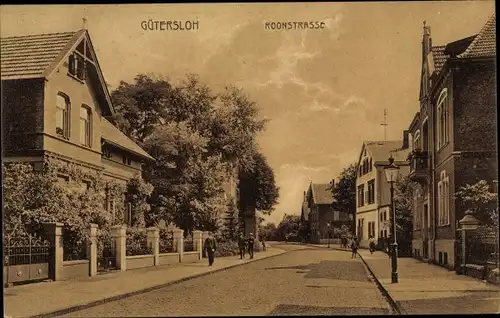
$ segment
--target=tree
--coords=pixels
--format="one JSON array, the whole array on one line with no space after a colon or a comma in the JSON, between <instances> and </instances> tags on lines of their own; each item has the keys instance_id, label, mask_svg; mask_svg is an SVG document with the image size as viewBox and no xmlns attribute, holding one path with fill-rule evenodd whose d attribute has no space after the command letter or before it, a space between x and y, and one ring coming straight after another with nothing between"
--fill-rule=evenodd
<instances>
[{"instance_id":1,"label":"tree","mask_svg":"<svg viewBox=\"0 0 500 318\"><path fill-rule=\"evenodd\" d=\"M462 207L466 212L470 212L487 226L497 229L498 227L498 209L496 205L498 197L496 193L490 191L491 187L486 180L481 180L473 184L468 184L461 186L455 194L455 196L458 200L459 207Z\"/></svg>"},{"instance_id":2,"label":"tree","mask_svg":"<svg viewBox=\"0 0 500 318\"><path fill-rule=\"evenodd\" d=\"M266 239L266 240L270 240L275 239L276 235L276 232L277 228L275 224L270 222L271 223L261 224L260 223L259 230L259 237L262 237Z\"/></svg>"},{"instance_id":3,"label":"tree","mask_svg":"<svg viewBox=\"0 0 500 318\"><path fill-rule=\"evenodd\" d=\"M343 170L340 175L338 182L335 182L333 187L330 187L335 201L339 210L350 214L354 217L356 213L356 184L357 170L355 164L351 164L351 165ZM354 221L352 225L351 230L354 230Z\"/></svg>"},{"instance_id":4,"label":"tree","mask_svg":"<svg viewBox=\"0 0 500 318\"><path fill-rule=\"evenodd\" d=\"M269 165L264 155L259 152L255 152L253 159L253 167L246 170L242 169L239 176L240 180L240 199L243 207L252 207L266 215L270 215L274 209L274 206L278 203L279 195L279 187L276 186L275 178L273 169Z\"/></svg>"},{"instance_id":5,"label":"tree","mask_svg":"<svg viewBox=\"0 0 500 318\"><path fill-rule=\"evenodd\" d=\"M407 176L400 176L398 182L395 183L394 190L394 205L396 212L396 222L397 238L398 242L412 242L413 224L413 196L414 190L417 185Z\"/></svg>"},{"instance_id":6,"label":"tree","mask_svg":"<svg viewBox=\"0 0 500 318\"><path fill-rule=\"evenodd\" d=\"M285 236L288 235L292 238L298 238L299 234L300 224L300 216L296 215L286 215L286 213L283 219L279 224L276 231L277 235L277 238L281 240L285 239Z\"/></svg>"}]
</instances>

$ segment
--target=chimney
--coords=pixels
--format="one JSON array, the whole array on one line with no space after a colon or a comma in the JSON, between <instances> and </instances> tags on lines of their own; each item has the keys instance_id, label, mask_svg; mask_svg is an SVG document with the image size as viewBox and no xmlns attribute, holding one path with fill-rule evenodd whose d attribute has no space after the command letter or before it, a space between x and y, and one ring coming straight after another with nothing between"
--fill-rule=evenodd
<instances>
[{"instance_id":1,"label":"chimney","mask_svg":"<svg viewBox=\"0 0 500 318\"><path fill-rule=\"evenodd\" d=\"M409 147L409 132L408 130L404 130L403 133L403 142L402 149L408 149Z\"/></svg>"}]
</instances>

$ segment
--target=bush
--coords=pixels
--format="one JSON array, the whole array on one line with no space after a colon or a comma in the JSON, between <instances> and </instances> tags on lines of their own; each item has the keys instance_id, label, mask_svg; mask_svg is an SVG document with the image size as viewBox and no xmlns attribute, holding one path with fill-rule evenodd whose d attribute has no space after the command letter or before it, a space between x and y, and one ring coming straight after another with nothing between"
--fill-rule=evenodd
<instances>
[{"instance_id":1,"label":"bush","mask_svg":"<svg viewBox=\"0 0 500 318\"><path fill-rule=\"evenodd\" d=\"M238 245L236 242L232 241L225 241L221 242L217 242L217 248L215 254L216 257L219 257L234 256L239 254L239 250Z\"/></svg>"},{"instance_id":2,"label":"bush","mask_svg":"<svg viewBox=\"0 0 500 318\"><path fill-rule=\"evenodd\" d=\"M147 237L146 230L144 229L128 228L126 235L127 235L126 240L126 256L143 255L148 255L153 254L153 250L147 243Z\"/></svg>"}]
</instances>

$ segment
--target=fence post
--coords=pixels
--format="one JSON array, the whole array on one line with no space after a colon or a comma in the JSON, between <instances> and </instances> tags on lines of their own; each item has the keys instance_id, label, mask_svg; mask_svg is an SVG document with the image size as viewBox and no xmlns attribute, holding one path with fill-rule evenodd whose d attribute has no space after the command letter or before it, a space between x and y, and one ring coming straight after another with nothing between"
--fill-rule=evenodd
<instances>
[{"instance_id":1,"label":"fence post","mask_svg":"<svg viewBox=\"0 0 500 318\"><path fill-rule=\"evenodd\" d=\"M203 232L198 230L194 230L196 231L193 231L193 242L195 251L197 251L199 256L198 256L201 261L202 258L202 252L203 248L202 241L202 236Z\"/></svg>"},{"instance_id":2,"label":"fence post","mask_svg":"<svg viewBox=\"0 0 500 318\"><path fill-rule=\"evenodd\" d=\"M184 230L180 229L175 229L173 232L173 244L176 248L177 253L179 253L179 262L182 262L183 258L184 248Z\"/></svg>"},{"instance_id":3,"label":"fence post","mask_svg":"<svg viewBox=\"0 0 500 318\"><path fill-rule=\"evenodd\" d=\"M89 276L93 277L97 275L97 235L98 225L96 224L91 224L93 223L89 224L89 240L86 247L87 249L87 256L89 260Z\"/></svg>"},{"instance_id":4,"label":"fence post","mask_svg":"<svg viewBox=\"0 0 500 318\"><path fill-rule=\"evenodd\" d=\"M206 240L209 236L209 232L207 231L203 231L202 234L202 259L204 256L204 258L208 257L206 255L206 251L204 250L203 245Z\"/></svg>"},{"instance_id":5,"label":"fence post","mask_svg":"<svg viewBox=\"0 0 500 318\"><path fill-rule=\"evenodd\" d=\"M64 224L62 223L44 223L43 225L47 238L51 245L51 257L49 267L49 276L53 281L57 281L62 279L63 271L63 240L62 231Z\"/></svg>"},{"instance_id":6,"label":"fence post","mask_svg":"<svg viewBox=\"0 0 500 318\"><path fill-rule=\"evenodd\" d=\"M155 227L151 227L147 229L147 242L148 246L152 247L154 258L154 266L158 266L159 264L159 229Z\"/></svg>"},{"instance_id":7,"label":"fence post","mask_svg":"<svg viewBox=\"0 0 500 318\"><path fill-rule=\"evenodd\" d=\"M116 261L116 265L120 271L126 271L126 225L116 225L111 228L111 236L115 241Z\"/></svg>"}]
</instances>

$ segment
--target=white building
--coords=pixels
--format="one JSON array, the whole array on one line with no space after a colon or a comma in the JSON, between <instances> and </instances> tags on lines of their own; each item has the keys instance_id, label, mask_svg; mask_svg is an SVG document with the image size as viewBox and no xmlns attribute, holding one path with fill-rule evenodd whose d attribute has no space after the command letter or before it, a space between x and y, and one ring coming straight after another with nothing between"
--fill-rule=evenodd
<instances>
[{"instance_id":1,"label":"white building","mask_svg":"<svg viewBox=\"0 0 500 318\"><path fill-rule=\"evenodd\" d=\"M374 237L376 241L381 237L389 237L391 232L390 223L390 185L386 180L384 169L389 163L388 159L392 155L395 164L400 167L400 175L407 175L409 172L409 164L407 161L409 151L408 146L408 134L405 130L403 140L391 141L365 141L362 146L357 165L356 192L356 234L360 241L361 247L368 247L368 241L370 236Z\"/></svg>"}]
</instances>

